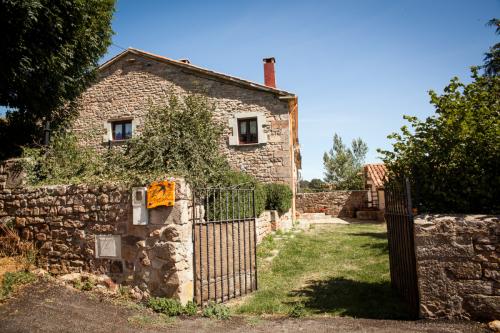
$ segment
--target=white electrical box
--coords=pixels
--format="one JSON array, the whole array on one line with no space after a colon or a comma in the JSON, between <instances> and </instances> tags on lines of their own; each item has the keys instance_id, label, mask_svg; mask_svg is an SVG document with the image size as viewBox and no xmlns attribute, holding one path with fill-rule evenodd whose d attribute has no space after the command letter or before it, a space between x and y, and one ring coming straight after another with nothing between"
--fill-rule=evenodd
<instances>
[{"instance_id":1,"label":"white electrical box","mask_svg":"<svg viewBox=\"0 0 500 333\"><path fill-rule=\"evenodd\" d=\"M96 258L121 258L121 235L95 235L95 254Z\"/></svg>"},{"instance_id":2,"label":"white electrical box","mask_svg":"<svg viewBox=\"0 0 500 333\"><path fill-rule=\"evenodd\" d=\"M146 200L147 188L145 187L133 187L132 190L132 196L133 218L133 225L148 225L148 212L146 204Z\"/></svg>"}]
</instances>

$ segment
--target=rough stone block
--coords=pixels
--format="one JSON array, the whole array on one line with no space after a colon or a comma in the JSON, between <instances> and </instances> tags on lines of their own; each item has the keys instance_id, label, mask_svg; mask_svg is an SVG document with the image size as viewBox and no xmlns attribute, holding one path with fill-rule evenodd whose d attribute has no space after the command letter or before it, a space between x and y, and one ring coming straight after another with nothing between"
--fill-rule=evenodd
<instances>
[{"instance_id":1,"label":"rough stone block","mask_svg":"<svg viewBox=\"0 0 500 333\"><path fill-rule=\"evenodd\" d=\"M456 281L456 288L459 294L462 295L478 294L483 295L493 295L493 284L491 281L475 280L468 280L464 281Z\"/></svg>"},{"instance_id":2,"label":"rough stone block","mask_svg":"<svg viewBox=\"0 0 500 333\"><path fill-rule=\"evenodd\" d=\"M488 279L490 279L495 281L500 282L500 271L497 269L484 269L484 277Z\"/></svg>"},{"instance_id":3,"label":"rough stone block","mask_svg":"<svg viewBox=\"0 0 500 333\"><path fill-rule=\"evenodd\" d=\"M445 268L447 272L452 274L455 279L466 280L471 280L480 279L482 276L482 271L480 263L466 262L453 262L447 264Z\"/></svg>"},{"instance_id":4,"label":"rough stone block","mask_svg":"<svg viewBox=\"0 0 500 333\"><path fill-rule=\"evenodd\" d=\"M471 295L469 295L464 297L464 309L471 314L473 318L484 320L492 320L500 318L500 296Z\"/></svg>"}]
</instances>

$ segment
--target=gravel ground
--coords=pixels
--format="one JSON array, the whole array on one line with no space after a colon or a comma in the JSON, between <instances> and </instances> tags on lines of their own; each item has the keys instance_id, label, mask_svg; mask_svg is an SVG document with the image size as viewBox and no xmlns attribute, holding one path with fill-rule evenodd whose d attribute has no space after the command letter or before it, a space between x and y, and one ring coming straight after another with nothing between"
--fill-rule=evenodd
<instances>
[{"instance_id":1,"label":"gravel ground","mask_svg":"<svg viewBox=\"0 0 500 333\"><path fill-rule=\"evenodd\" d=\"M380 333L409 332L454 332L488 332L484 324L471 322L429 321L403 321L360 319L344 317L315 317L299 319L281 318L245 317L237 316L225 321L212 320L200 317L192 318L179 318L166 321L162 318L146 309L114 304L109 300L92 293L83 293L53 283L41 281L26 287L15 296L0 306L0 333L27 332L132 332L294 332L375 332Z\"/></svg>"}]
</instances>

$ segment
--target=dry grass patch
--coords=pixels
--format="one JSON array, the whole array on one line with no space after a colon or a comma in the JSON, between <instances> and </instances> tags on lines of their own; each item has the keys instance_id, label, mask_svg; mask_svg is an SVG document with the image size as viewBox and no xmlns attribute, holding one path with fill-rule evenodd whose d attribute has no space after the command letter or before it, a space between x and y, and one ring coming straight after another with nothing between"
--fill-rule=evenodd
<instances>
[{"instance_id":1,"label":"dry grass patch","mask_svg":"<svg viewBox=\"0 0 500 333\"><path fill-rule=\"evenodd\" d=\"M176 321L176 317L171 317L161 314L137 314L127 318L128 323L135 327L142 328L168 328L172 326Z\"/></svg>"},{"instance_id":2,"label":"dry grass patch","mask_svg":"<svg viewBox=\"0 0 500 333\"><path fill-rule=\"evenodd\" d=\"M23 264L21 258L19 257L0 257L0 284L2 283L4 275L10 272L14 272L18 271L23 268Z\"/></svg>"}]
</instances>

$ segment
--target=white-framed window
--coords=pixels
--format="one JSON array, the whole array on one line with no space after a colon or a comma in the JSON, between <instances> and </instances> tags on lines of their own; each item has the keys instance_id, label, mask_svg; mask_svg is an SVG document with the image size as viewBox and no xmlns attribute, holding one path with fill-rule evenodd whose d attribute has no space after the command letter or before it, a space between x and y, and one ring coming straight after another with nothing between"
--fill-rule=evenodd
<instances>
[{"instance_id":1,"label":"white-framed window","mask_svg":"<svg viewBox=\"0 0 500 333\"><path fill-rule=\"evenodd\" d=\"M103 136L103 142L110 142L108 141L117 142L124 141L130 139L135 133L136 125L136 121L130 117L125 119L114 119L106 121L103 123L106 132Z\"/></svg>"},{"instance_id":2,"label":"white-framed window","mask_svg":"<svg viewBox=\"0 0 500 333\"><path fill-rule=\"evenodd\" d=\"M229 139L229 145L233 146L246 145L254 145L267 143L267 136L264 131L265 117L264 113L260 112L242 112L234 115L229 121L229 125L232 129L232 133Z\"/></svg>"}]
</instances>

